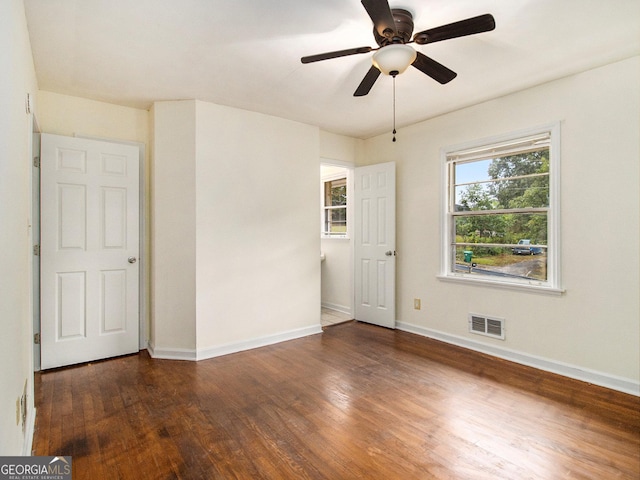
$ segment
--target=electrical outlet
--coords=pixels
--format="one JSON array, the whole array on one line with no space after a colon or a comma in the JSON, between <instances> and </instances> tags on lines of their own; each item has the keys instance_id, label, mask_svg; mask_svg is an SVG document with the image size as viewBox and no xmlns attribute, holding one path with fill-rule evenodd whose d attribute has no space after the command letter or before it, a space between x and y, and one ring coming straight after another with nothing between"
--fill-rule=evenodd
<instances>
[{"instance_id":1,"label":"electrical outlet","mask_svg":"<svg viewBox=\"0 0 640 480\"><path fill-rule=\"evenodd\" d=\"M415 298L414 301L414 309L419 310L421 309L421 299L417 298Z\"/></svg>"}]
</instances>

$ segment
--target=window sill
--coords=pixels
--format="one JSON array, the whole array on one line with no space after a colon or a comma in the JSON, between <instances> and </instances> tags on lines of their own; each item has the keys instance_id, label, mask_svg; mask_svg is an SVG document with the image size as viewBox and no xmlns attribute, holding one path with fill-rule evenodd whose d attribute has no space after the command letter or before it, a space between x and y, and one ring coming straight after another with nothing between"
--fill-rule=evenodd
<instances>
[{"instance_id":1,"label":"window sill","mask_svg":"<svg viewBox=\"0 0 640 480\"><path fill-rule=\"evenodd\" d=\"M560 288L531 284L508 283L475 278L471 278L461 275L437 275L436 278L442 281L469 285L503 289L520 291L522 292L560 296L566 291Z\"/></svg>"}]
</instances>

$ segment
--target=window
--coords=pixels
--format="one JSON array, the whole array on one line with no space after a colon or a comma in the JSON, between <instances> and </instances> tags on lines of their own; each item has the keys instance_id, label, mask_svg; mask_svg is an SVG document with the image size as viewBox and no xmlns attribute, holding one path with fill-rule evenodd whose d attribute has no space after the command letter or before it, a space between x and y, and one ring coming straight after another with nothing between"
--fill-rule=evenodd
<instances>
[{"instance_id":1,"label":"window","mask_svg":"<svg viewBox=\"0 0 640 480\"><path fill-rule=\"evenodd\" d=\"M450 148L443 151L446 181L445 222L443 241L443 277L449 279L483 282L502 285L530 287L559 291L558 252L558 201L559 125L553 125L496 139Z\"/></svg>"},{"instance_id":2,"label":"window","mask_svg":"<svg viewBox=\"0 0 640 480\"><path fill-rule=\"evenodd\" d=\"M347 237L347 180L345 175L341 177L323 181L323 221L322 232L324 236L335 237Z\"/></svg>"}]
</instances>

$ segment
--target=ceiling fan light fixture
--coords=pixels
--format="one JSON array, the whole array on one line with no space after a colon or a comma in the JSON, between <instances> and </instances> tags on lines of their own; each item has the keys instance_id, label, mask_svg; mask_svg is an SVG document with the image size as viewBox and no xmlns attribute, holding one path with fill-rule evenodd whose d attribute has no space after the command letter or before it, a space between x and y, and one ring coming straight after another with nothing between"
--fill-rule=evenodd
<instances>
[{"instance_id":1,"label":"ceiling fan light fixture","mask_svg":"<svg viewBox=\"0 0 640 480\"><path fill-rule=\"evenodd\" d=\"M383 73L387 75L395 76L404 72L416 59L417 53L411 46L403 44L391 44L381 48L375 52L372 58L373 65Z\"/></svg>"}]
</instances>

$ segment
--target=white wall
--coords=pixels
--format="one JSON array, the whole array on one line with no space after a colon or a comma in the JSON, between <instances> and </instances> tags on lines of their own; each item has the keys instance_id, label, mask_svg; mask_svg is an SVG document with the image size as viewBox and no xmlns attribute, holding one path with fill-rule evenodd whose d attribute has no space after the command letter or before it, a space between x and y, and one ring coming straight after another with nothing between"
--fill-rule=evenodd
<instances>
[{"instance_id":1,"label":"white wall","mask_svg":"<svg viewBox=\"0 0 640 480\"><path fill-rule=\"evenodd\" d=\"M320 331L320 279L318 211L319 185L318 128L260 114L198 101L156 102L153 111L154 130L153 179L153 340L155 356L196 359L209 357Z\"/></svg>"},{"instance_id":2,"label":"white wall","mask_svg":"<svg viewBox=\"0 0 640 480\"><path fill-rule=\"evenodd\" d=\"M401 326L427 335L444 334L448 339L491 349L506 349L528 357L571 367L622 389L637 391L640 378L639 237L640 59L636 57L468 108L399 130L398 142L392 143L387 134L366 141L364 158L368 164L393 160L397 161L397 245L399 253L397 271L397 318ZM438 280L440 258L442 177L440 151L441 147L510 132L554 121L561 121L561 224L562 286L567 292L559 297L479 286L454 284ZM506 341L486 339L468 333L467 312L486 314L506 319ZM422 298L422 310L413 310L413 298Z\"/></svg>"},{"instance_id":3,"label":"white wall","mask_svg":"<svg viewBox=\"0 0 640 480\"><path fill-rule=\"evenodd\" d=\"M30 291L31 274L30 201L31 149L30 141L32 125L30 116L25 111L26 94L30 93L35 98L37 87L22 0L7 0L0 3L0 69L3 73L0 77L0 229L0 272L0 358L0 455L18 455L29 452L31 430L28 426L24 430L16 421L16 402L21 398L26 381L29 422L33 422L33 378L31 300Z\"/></svg>"},{"instance_id":4,"label":"white wall","mask_svg":"<svg viewBox=\"0 0 640 480\"><path fill-rule=\"evenodd\" d=\"M152 139L151 196L151 321L150 340L152 351L160 352L166 350L190 354L196 347L196 169L195 161L196 147L195 100L187 101L157 102L152 109L153 126Z\"/></svg>"},{"instance_id":5,"label":"white wall","mask_svg":"<svg viewBox=\"0 0 640 480\"><path fill-rule=\"evenodd\" d=\"M328 159L346 163L353 164L364 147L365 142L363 140L336 134L324 131L320 131L320 135L319 139L320 157L324 159Z\"/></svg>"},{"instance_id":6,"label":"white wall","mask_svg":"<svg viewBox=\"0 0 640 480\"><path fill-rule=\"evenodd\" d=\"M149 111L127 107L40 90L38 94L38 121L42 132L70 136L80 135L137 142L147 144L149 140Z\"/></svg>"},{"instance_id":7,"label":"white wall","mask_svg":"<svg viewBox=\"0 0 640 480\"><path fill-rule=\"evenodd\" d=\"M322 306L353 315L353 270L352 239L332 238L323 238L321 241L321 249L326 259L321 264L321 275L322 281L321 302Z\"/></svg>"},{"instance_id":8,"label":"white wall","mask_svg":"<svg viewBox=\"0 0 640 480\"><path fill-rule=\"evenodd\" d=\"M320 321L320 283L319 240L317 220L319 188L318 149L319 129L304 124L247 111L201 102L197 102L197 144L196 189L197 227L196 238L197 260L197 343L199 352L214 351L221 347L259 340L274 335L285 335L307 329L316 330Z\"/></svg>"}]
</instances>

